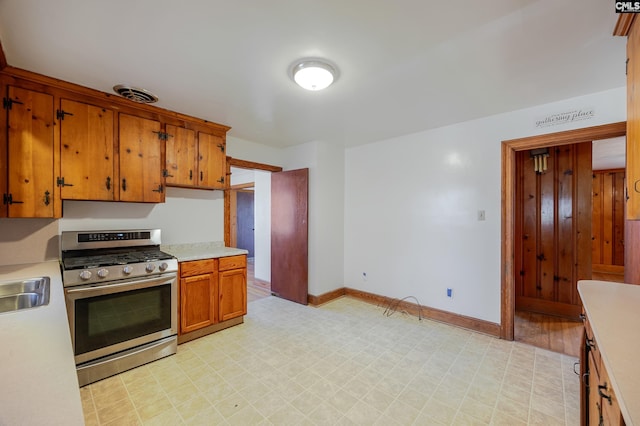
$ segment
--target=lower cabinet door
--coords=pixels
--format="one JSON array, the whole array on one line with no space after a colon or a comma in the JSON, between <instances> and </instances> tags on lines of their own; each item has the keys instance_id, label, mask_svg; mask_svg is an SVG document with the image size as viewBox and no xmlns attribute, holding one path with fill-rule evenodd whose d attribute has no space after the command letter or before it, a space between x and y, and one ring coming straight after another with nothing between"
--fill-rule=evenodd
<instances>
[{"instance_id":1,"label":"lower cabinet door","mask_svg":"<svg viewBox=\"0 0 640 426\"><path fill-rule=\"evenodd\" d=\"M188 333L213 324L217 323L216 306L216 298L217 292L215 274L210 273L196 276L181 278L181 321L180 328L181 334Z\"/></svg>"},{"instance_id":2,"label":"lower cabinet door","mask_svg":"<svg viewBox=\"0 0 640 426\"><path fill-rule=\"evenodd\" d=\"M241 316L245 315L247 311L247 296L246 273L246 268L237 269L219 272L219 320L224 321Z\"/></svg>"}]
</instances>

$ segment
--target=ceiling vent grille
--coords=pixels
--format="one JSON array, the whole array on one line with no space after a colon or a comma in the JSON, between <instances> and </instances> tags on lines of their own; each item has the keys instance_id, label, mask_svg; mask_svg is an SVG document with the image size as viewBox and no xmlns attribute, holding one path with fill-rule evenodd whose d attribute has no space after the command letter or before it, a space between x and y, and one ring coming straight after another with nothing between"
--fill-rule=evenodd
<instances>
[{"instance_id":1,"label":"ceiling vent grille","mask_svg":"<svg viewBox=\"0 0 640 426\"><path fill-rule=\"evenodd\" d=\"M138 103L154 103L158 101L158 97L146 90L138 88L125 85L117 85L113 87L114 91L123 97Z\"/></svg>"}]
</instances>

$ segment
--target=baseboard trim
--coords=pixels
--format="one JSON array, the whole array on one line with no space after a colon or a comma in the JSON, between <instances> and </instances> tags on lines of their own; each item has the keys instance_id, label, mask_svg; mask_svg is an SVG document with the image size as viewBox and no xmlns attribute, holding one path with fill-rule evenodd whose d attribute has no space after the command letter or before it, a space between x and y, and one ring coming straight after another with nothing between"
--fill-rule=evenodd
<instances>
[{"instance_id":1,"label":"baseboard trim","mask_svg":"<svg viewBox=\"0 0 640 426\"><path fill-rule=\"evenodd\" d=\"M343 287L324 294L317 296L308 294L308 304L314 306L318 306L336 299L345 295L345 288Z\"/></svg>"},{"instance_id":2,"label":"baseboard trim","mask_svg":"<svg viewBox=\"0 0 640 426\"><path fill-rule=\"evenodd\" d=\"M309 295L308 300L310 305L317 306L326 303L343 296L353 297L368 303L380 306L390 306L395 305L396 310L403 311L413 315L467 329L499 338L501 334L501 329L500 324L449 312L429 307L406 301L401 301L388 297L344 287L318 296Z\"/></svg>"}]
</instances>

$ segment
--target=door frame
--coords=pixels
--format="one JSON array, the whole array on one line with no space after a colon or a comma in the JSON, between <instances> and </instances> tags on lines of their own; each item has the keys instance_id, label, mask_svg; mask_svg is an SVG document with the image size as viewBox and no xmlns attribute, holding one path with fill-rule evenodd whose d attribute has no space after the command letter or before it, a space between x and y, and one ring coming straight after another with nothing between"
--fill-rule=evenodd
<instances>
[{"instance_id":1,"label":"door frame","mask_svg":"<svg viewBox=\"0 0 640 426\"><path fill-rule=\"evenodd\" d=\"M500 338L507 340L514 340L515 291L514 251L515 235L515 214L516 152L519 151L585 142L622 136L626 136L626 121L529 137L502 141L501 154L502 193L501 246L501 309Z\"/></svg>"},{"instance_id":2,"label":"door frame","mask_svg":"<svg viewBox=\"0 0 640 426\"><path fill-rule=\"evenodd\" d=\"M284 169L279 166L275 166L267 164L237 159L227 156L226 160L226 172L227 182L231 183L231 167L256 170L260 170L272 172L280 172ZM231 191L237 188L230 186L224 190L224 236L225 246L231 247L231 220L232 198Z\"/></svg>"}]
</instances>

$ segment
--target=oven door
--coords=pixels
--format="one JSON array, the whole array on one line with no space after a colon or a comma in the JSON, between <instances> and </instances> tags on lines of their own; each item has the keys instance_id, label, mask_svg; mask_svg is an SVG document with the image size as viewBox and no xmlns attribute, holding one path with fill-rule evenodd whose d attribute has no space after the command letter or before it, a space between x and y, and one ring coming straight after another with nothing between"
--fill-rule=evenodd
<instances>
[{"instance_id":1,"label":"oven door","mask_svg":"<svg viewBox=\"0 0 640 426\"><path fill-rule=\"evenodd\" d=\"M177 281L176 274L172 273L148 277L83 286L65 288L65 295L76 364L79 364L177 334Z\"/></svg>"}]
</instances>

